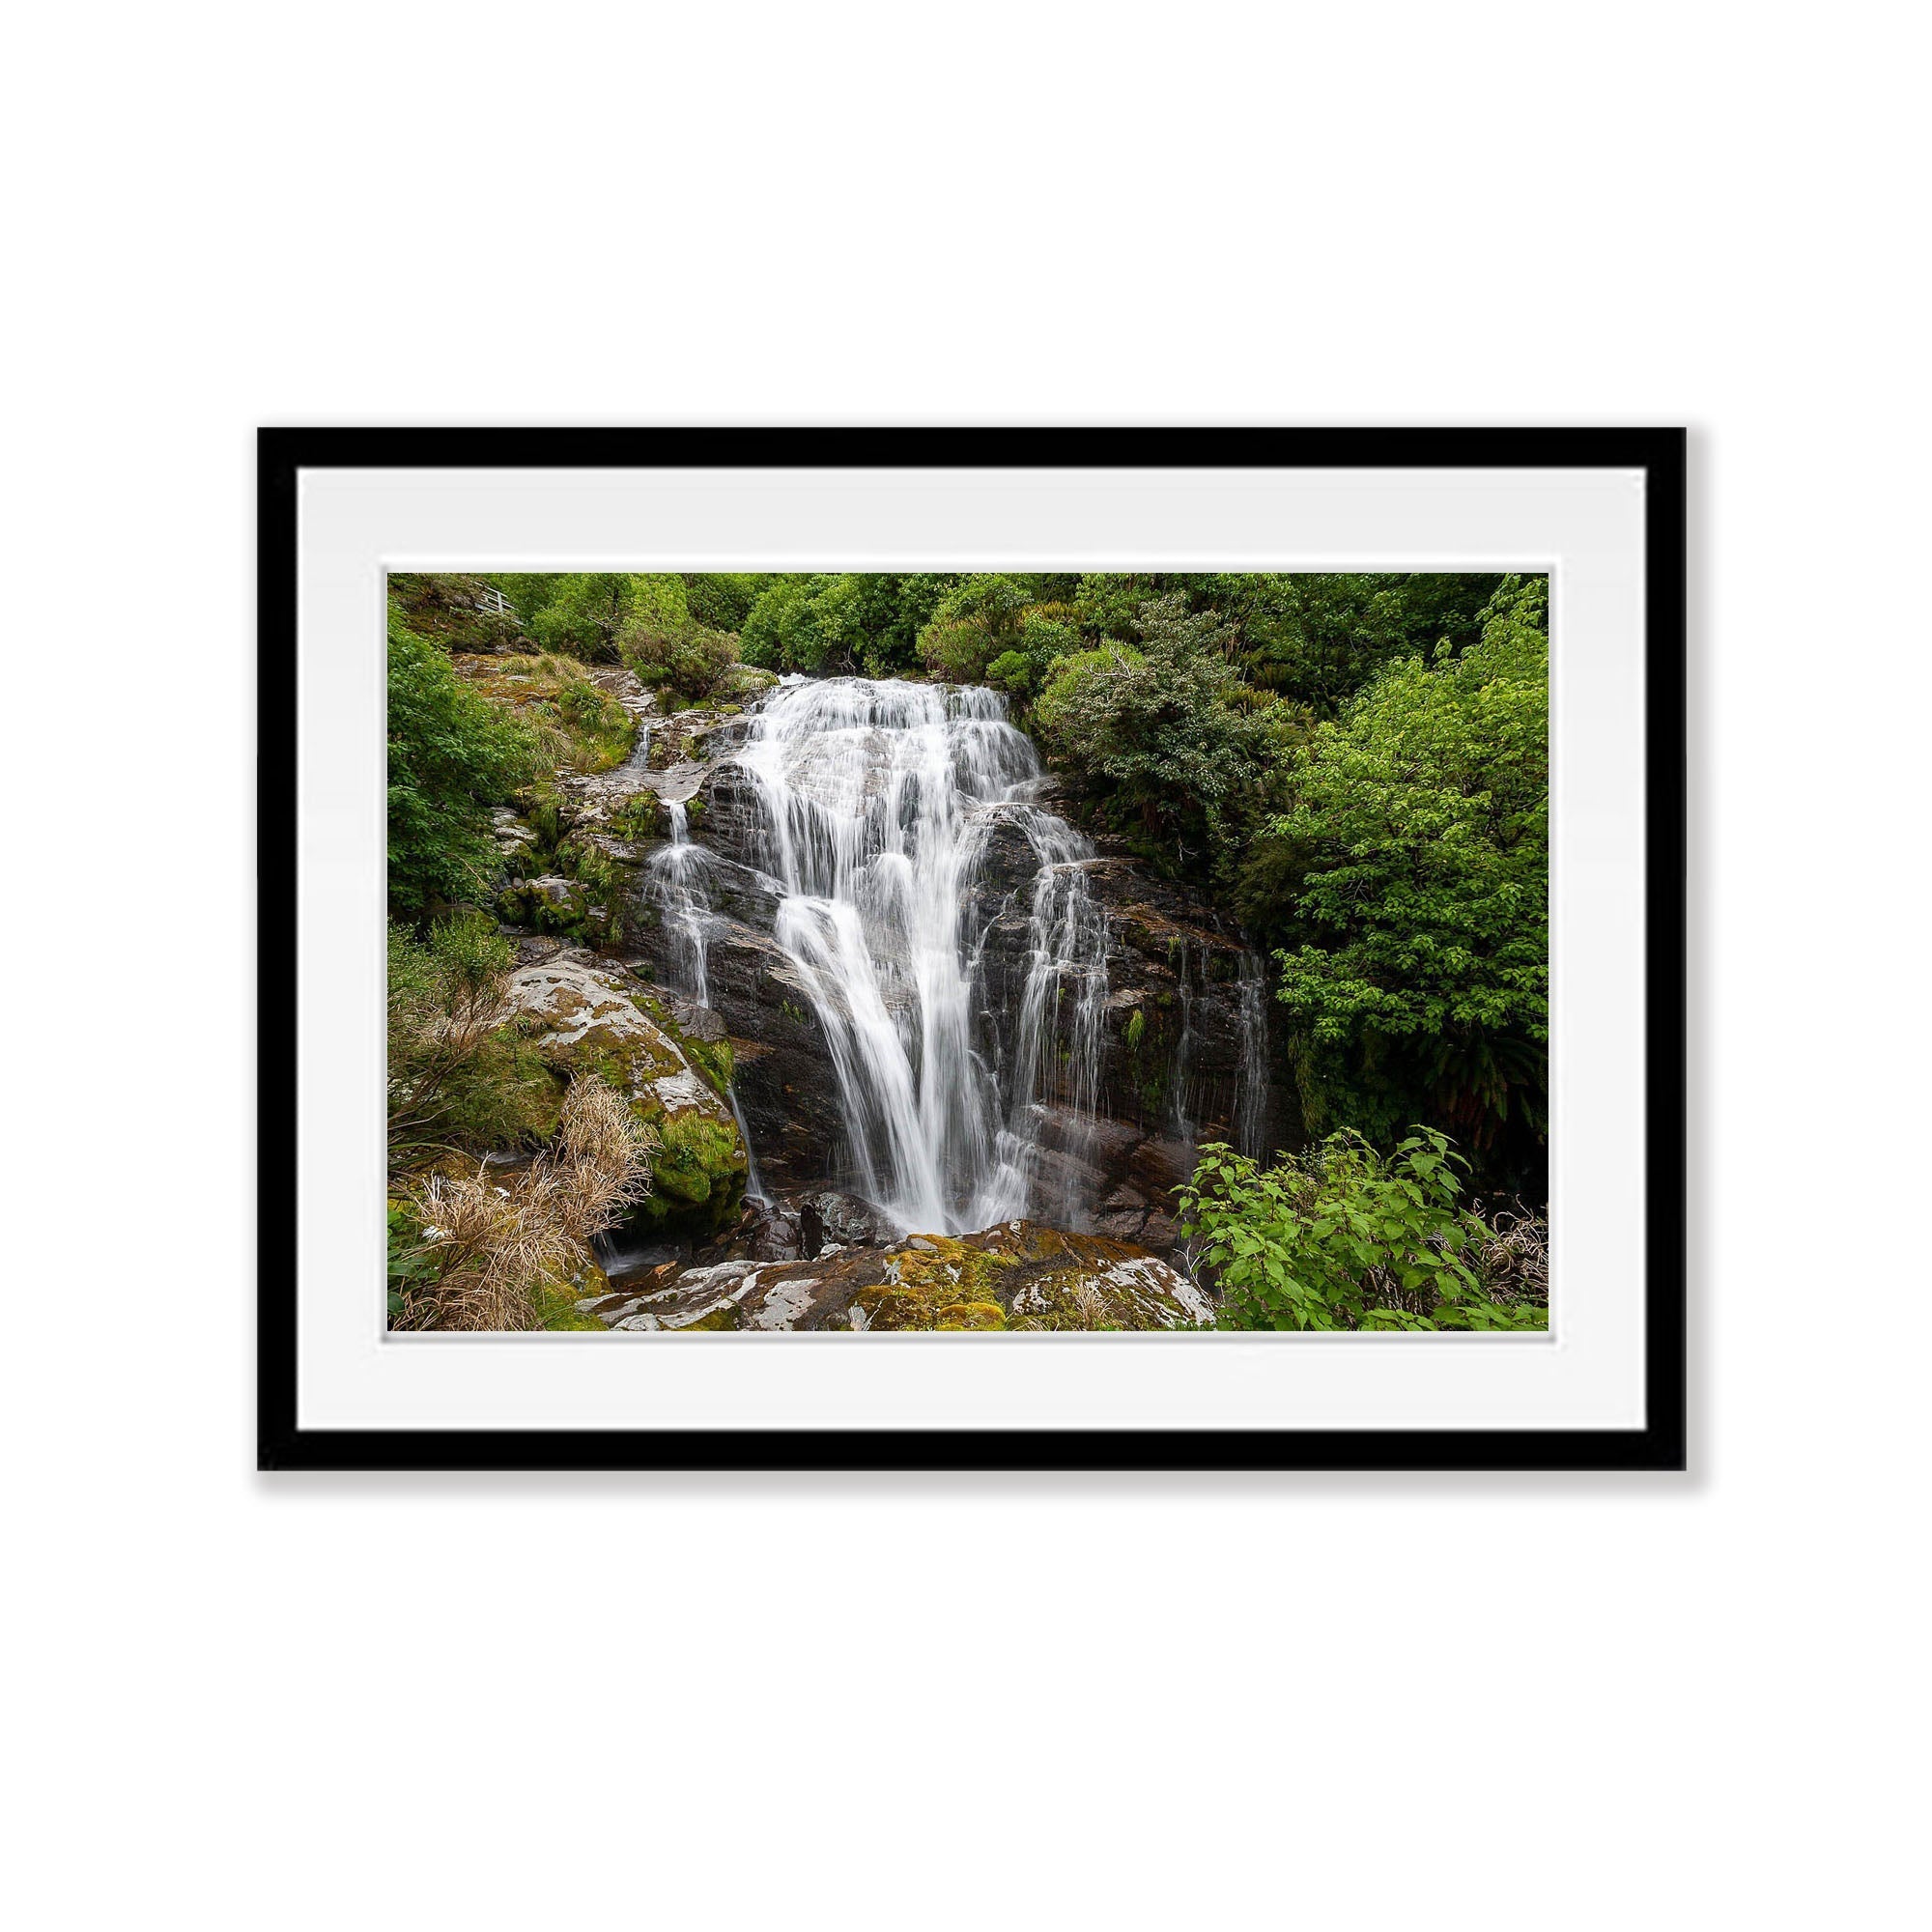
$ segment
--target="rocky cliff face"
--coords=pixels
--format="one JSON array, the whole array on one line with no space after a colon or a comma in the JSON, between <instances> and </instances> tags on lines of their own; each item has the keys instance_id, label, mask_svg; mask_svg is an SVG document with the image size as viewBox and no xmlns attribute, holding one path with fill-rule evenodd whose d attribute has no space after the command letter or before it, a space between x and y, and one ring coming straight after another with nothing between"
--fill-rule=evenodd
<instances>
[{"instance_id":1,"label":"rocky cliff face","mask_svg":"<svg viewBox=\"0 0 1932 1932\"><path fill-rule=\"evenodd\" d=\"M1104 848L1087 868L1089 889L1107 917L1107 994L1101 1033L1100 1124L1087 1128L1071 1115L1065 1081L1045 1109L1038 1130L1049 1172L1075 1171L1070 1184L1096 1204L1092 1225L1101 1233L1161 1244L1172 1238L1173 1190L1191 1173L1195 1146L1215 1139L1258 1151L1291 1104L1268 1051L1259 963L1200 895L1153 876L1141 863ZM985 1048L994 1053L1025 971L1037 862L1016 825L996 823L989 835L984 866L974 891L973 924L986 963Z\"/></svg>"},{"instance_id":2,"label":"rocky cliff face","mask_svg":"<svg viewBox=\"0 0 1932 1932\"><path fill-rule=\"evenodd\" d=\"M500 837L513 867L530 875L511 885L503 909L515 923L589 943L668 989L692 993L694 932L702 943L703 1004L718 1016L732 1051L735 1090L766 1191L788 1195L845 1182L844 1125L827 1034L798 969L774 938L781 895L766 872L759 794L733 755L747 734L745 717L685 712L673 720L647 720L639 752L627 765L594 779L564 781L553 824L503 827ZM1257 1150L1289 1128L1289 1098L1267 1051L1259 963L1202 895L1105 848L1081 867L1106 921L1106 997L1100 1023L1097 1120L1075 1110L1067 1018L1052 1015L1057 1074L1020 1130L1034 1136L1042 1193L1092 1204L1088 1231L1162 1249L1173 1239L1174 1191L1191 1170L1194 1146L1212 1138ZM962 942L980 957L975 1050L996 1069L1011 1065L1020 992L1027 973L1041 859L1022 828L1024 807L988 807L962 910ZM677 874L696 887L702 917L665 890L674 811L695 848Z\"/></svg>"}]
</instances>

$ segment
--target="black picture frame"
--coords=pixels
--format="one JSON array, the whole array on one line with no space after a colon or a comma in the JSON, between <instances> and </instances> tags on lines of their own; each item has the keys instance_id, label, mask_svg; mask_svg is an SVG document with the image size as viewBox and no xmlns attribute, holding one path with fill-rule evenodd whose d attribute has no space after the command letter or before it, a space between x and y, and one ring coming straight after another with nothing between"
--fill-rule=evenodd
<instances>
[{"instance_id":1,"label":"black picture frame","mask_svg":"<svg viewBox=\"0 0 1932 1932\"><path fill-rule=\"evenodd\" d=\"M1686 1100L1686 432L1678 428L1162 429L455 429L284 427L258 432L258 861L260 984L287 984L295 957L297 895L296 684L298 472L319 468L1148 467L1205 468L1614 468L1645 471L1646 1171L1644 1426L1626 1430L1411 1430L1065 1431L316 1430L298 1426L296 1293L288 1229L262 1212L257 1289L258 1468L265 1470L866 1469L944 1470L1684 1470L1687 1457ZM268 1167L296 1142L296 1003L262 1008L258 1068L258 1199L287 1200L286 1176Z\"/></svg>"}]
</instances>

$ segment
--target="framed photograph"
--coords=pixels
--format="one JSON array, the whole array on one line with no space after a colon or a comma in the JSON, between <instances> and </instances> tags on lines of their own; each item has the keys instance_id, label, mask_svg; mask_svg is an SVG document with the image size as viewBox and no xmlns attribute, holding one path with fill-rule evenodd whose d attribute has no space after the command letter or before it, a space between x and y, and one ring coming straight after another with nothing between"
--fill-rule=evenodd
<instances>
[{"instance_id":1,"label":"framed photograph","mask_svg":"<svg viewBox=\"0 0 1932 1932\"><path fill-rule=\"evenodd\" d=\"M261 1044L258 1458L263 1468L1683 1468L1686 1452L1684 1198L1685 436L1678 430L268 430L259 436Z\"/></svg>"}]
</instances>

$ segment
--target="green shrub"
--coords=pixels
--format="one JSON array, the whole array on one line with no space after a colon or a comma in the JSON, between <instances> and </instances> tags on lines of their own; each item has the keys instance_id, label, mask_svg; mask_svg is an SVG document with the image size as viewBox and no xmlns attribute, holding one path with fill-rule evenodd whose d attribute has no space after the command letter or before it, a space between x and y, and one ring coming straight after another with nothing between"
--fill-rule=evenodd
<instances>
[{"instance_id":1,"label":"green shrub","mask_svg":"<svg viewBox=\"0 0 1932 1932\"><path fill-rule=\"evenodd\" d=\"M639 614L627 619L618 639L623 661L647 687L669 694L685 704L700 704L714 697L727 686L740 659L736 637L690 622L668 626Z\"/></svg>"},{"instance_id":2,"label":"green shrub","mask_svg":"<svg viewBox=\"0 0 1932 1932\"><path fill-rule=\"evenodd\" d=\"M387 679L387 882L390 906L397 914L418 919L437 903L476 899L487 892L499 864L490 833L490 810L533 777L538 763L531 731L474 694L458 678L444 650L409 629L393 600L389 608Z\"/></svg>"},{"instance_id":3,"label":"green shrub","mask_svg":"<svg viewBox=\"0 0 1932 1932\"><path fill-rule=\"evenodd\" d=\"M1033 595L1032 580L1000 574L976 574L959 579L940 597L930 620L920 633L917 645L927 671L951 682L977 683L984 680L990 662L1019 644L1022 614Z\"/></svg>"},{"instance_id":4,"label":"green shrub","mask_svg":"<svg viewBox=\"0 0 1932 1932\"><path fill-rule=\"evenodd\" d=\"M920 636L923 668L934 676L952 683L975 684L984 682L992 656L1003 653L1000 640L990 633L980 618L972 617L932 623Z\"/></svg>"},{"instance_id":5,"label":"green shrub","mask_svg":"<svg viewBox=\"0 0 1932 1932\"><path fill-rule=\"evenodd\" d=\"M555 1128L561 1097L560 1084L516 1029L504 990L513 950L487 918L473 913L439 922L421 941L393 922L388 928L387 1016L387 1094L389 1160L392 1171L409 1171L457 1150L479 1152L536 1144Z\"/></svg>"},{"instance_id":6,"label":"green shrub","mask_svg":"<svg viewBox=\"0 0 1932 1932\"><path fill-rule=\"evenodd\" d=\"M1203 1147L1193 1179L1179 1193L1182 1235L1224 1298L1219 1326L1240 1329L1483 1329L1546 1327L1548 1305L1510 1286L1507 1299L1493 1296L1483 1274L1485 1252L1504 1237L1462 1205L1457 1168L1468 1166L1436 1130L1418 1127L1386 1159L1353 1132L1342 1129L1300 1156L1283 1155L1266 1170L1220 1143Z\"/></svg>"},{"instance_id":7,"label":"green shrub","mask_svg":"<svg viewBox=\"0 0 1932 1932\"><path fill-rule=\"evenodd\" d=\"M754 573L686 573L682 579L690 619L709 629L731 633L738 633L764 585L765 577Z\"/></svg>"},{"instance_id":8,"label":"green shrub","mask_svg":"<svg viewBox=\"0 0 1932 1932\"><path fill-rule=\"evenodd\" d=\"M740 629L740 651L745 663L776 672L801 668L794 656L802 646L815 656L815 645L807 646L812 578L790 574L778 576L759 596Z\"/></svg>"},{"instance_id":9,"label":"green shrub","mask_svg":"<svg viewBox=\"0 0 1932 1932\"><path fill-rule=\"evenodd\" d=\"M1115 644L1060 658L1032 713L1035 727L1055 763L1075 778L1085 796L1100 803L1118 829L1136 829L1149 842L1148 856L1176 867L1190 846L1227 870L1266 800L1292 729L1286 713L1243 685L1229 661L1233 633L1210 613L1191 615L1179 595L1144 604L1137 615L1143 638L1138 647Z\"/></svg>"},{"instance_id":10,"label":"green shrub","mask_svg":"<svg viewBox=\"0 0 1932 1932\"><path fill-rule=\"evenodd\" d=\"M1003 653L985 667L984 679L986 683L1015 698L1024 698L1032 691L1034 679L1034 664L1022 651L1013 650Z\"/></svg>"},{"instance_id":11,"label":"green shrub","mask_svg":"<svg viewBox=\"0 0 1932 1932\"><path fill-rule=\"evenodd\" d=\"M674 629L691 621L682 577L668 574L574 573L545 578L502 579L503 585L516 584L533 607L525 617L525 628L541 647L593 663L618 662L620 634L628 620Z\"/></svg>"}]
</instances>

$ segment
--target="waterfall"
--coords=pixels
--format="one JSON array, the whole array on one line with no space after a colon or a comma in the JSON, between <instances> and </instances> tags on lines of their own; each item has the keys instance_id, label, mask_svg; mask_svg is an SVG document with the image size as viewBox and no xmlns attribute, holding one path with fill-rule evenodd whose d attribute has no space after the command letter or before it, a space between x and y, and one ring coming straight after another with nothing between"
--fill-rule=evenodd
<instances>
[{"instance_id":1,"label":"waterfall","mask_svg":"<svg viewBox=\"0 0 1932 1932\"><path fill-rule=\"evenodd\" d=\"M689 840L687 805L682 801L664 800L669 817L670 842L654 852L646 872L646 890L661 911L665 926L673 938L673 968L678 978L677 990L700 1006L710 1005L705 935L708 900L695 876L711 855Z\"/></svg>"},{"instance_id":2,"label":"waterfall","mask_svg":"<svg viewBox=\"0 0 1932 1932\"><path fill-rule=\"evenodd\" d=\"M665 928L670 935L675 990L700 1007L710 1005L707 949L710 907L708 895L700 881L701 870L712 861L709 852L690 841L687 804L683 800L663 799L669 823L669 843L654 851L646 868L645 892L660 909ZM725 1094L747 1153L746 1199L759 1204L769 1201L753 1149L750 1132L734 1084Z\"/></svg>"},{"instance_id":3,"label":"waterfall","mask_svg":"<svg viewBox=\"0 0 1932 1932\"><path fill-rule=\"evenodd\" d=\"M1105 909L1093 895L1087 874L1092 844L1065 821L1033 806L1021 806L1013 812L1040 864L1035 879L1010 1107L995 1148L999 1196L987 1200L989 1222L1031 1208L1073 1226L1090 1204L1079 1198L1073 1177L1091 1142L1097 1112L1102 1027L1107 990ZM1043 1190L1038 1179L1037 1108L1055 1090L1064 1088L1067 1116L1061 1137L1065 1179L1057 1189ZM1064 1040L1067 1074L1062 1082L1059 1062Z\"/></svg>"},{"instance_id":4,"label":"waterfall","mask_svg":"<svg viewBox=\"0 0 1932 1932\"><path fill-rule=\"evenodd\" d=\"M1090 1204L1071 1200L1072 1181L1050 1185L1038 1142L1046 1104L1065 1104L1060 1142L1076 1155L1096 1111L1106 977L1106 916L1086 880L1094 850L1075 829L1024 797L1040 769L1032 742L1009 724L998 694L893 681L786 679L759 709L736 756L759 803L756 862L782 893L773 937L798 970L829 1045L859 1191L907 1228L958 1233L1040 1209L1070 1220ZM1037 857L1015 1056L1004 1074L974 1048L976 1015L982 1011L980 953L968 948L961 916L994 823L1017 827Z\"/></svg>"}]
</instances>

